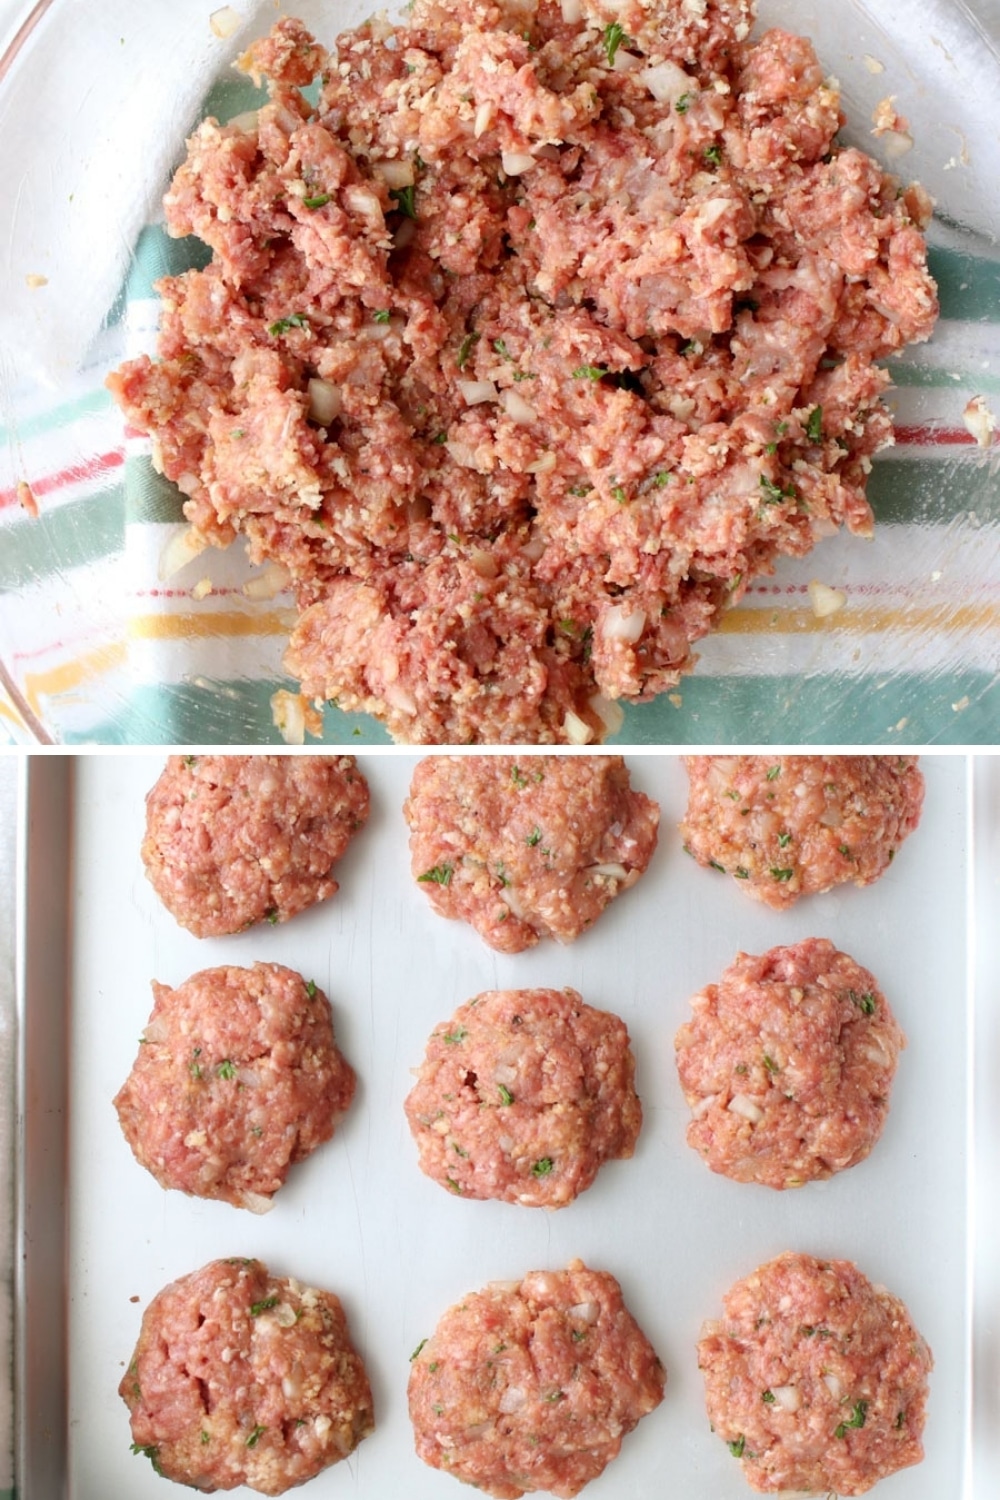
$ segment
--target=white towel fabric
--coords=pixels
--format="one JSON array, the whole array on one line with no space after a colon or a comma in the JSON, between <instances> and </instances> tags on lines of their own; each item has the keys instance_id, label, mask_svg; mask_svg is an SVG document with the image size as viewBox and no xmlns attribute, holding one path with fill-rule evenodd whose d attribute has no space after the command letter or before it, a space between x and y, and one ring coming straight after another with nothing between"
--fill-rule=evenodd
<instances>
[{"instance_id":1,"label":"white towel fabric","mask_svg":"<svg viewBox=\"0 0 1000 1500\"><path fill-rule=\"evenodd\" d=\"M15 1110L14 1089L16 1044L14 963L16 806L18 757L0 756L0 888L0 1492L13 1487L13 1404L12 1381L14 1237L14 1174Z\"/></svg>"},{"instance_id":2,"label":"white towel fabric","mask_svg":"<svg viewBox=\"0 0 1000 1500\"><path fill-rule=\"evenodd\" d=\"M0 272L0 340L20 379L27 374L55 387L82 364L86 351L121 288L134 241L143 224L160 218L160 199L212 81L247 45L253 21L262 12L265 27L276 13L264 0L177 0L137 5L134 0L102 0L101 5L54 5L29 35L0 89L0 240L4 250ZM225 40L213 34L210 16L226 7L240 17L240 27ZM25 278L46 276L46 286L32 290Z\"/></svg>"}]
</instances>

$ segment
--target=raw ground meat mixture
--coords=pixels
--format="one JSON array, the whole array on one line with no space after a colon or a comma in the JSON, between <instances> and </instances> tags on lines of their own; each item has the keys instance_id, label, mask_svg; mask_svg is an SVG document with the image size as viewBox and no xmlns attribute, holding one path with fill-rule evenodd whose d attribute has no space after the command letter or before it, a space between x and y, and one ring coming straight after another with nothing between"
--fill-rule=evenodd
<instances>
[{"instance_id":1,"label":"raw ground meat mixture","mask_svg":"<svg viewBox=\"0 0 1000 1500\"><path fill-rule=\"evenodd\" d=\"M180 924L201 938L235 933L265 920L274 925L331 896L339 889L331 870L369 814L369 790L353 756L188 755L172 757L146 800L147 815L142 857L148 876L163 903Z\"/></svg>"},{"instance_id":2,"label":"raw ground meat mixture","mask_svg":"<svg viewBox=\"0 0 1000 1500\"><path fill-rule=\"evenodd\" d=\"M924 780L915 756L736 756L685 756L690 785L687 810L680 829L686 850L702 865L730 874L743 892L775 909L785 909L804 895L822 893L843 882L869 886L886 871L905 839L918 827L924 796Z\"/></svg>"},{"instance_id":3,"label":"raw ground meat mixture","mask_svg":"<svg viewBox=\"0 0 1000 1500\"><path fill-rule=\"evenodd\" d=\"M693 1115L686 1138L713 1170L738 1181L760 1183L780 1189L831 1176L868 1156L888 1116L890 1090L904 1037L872 975L827 940L813 938L757 956L741 953L719 981L692 998L693 1019L679 1029L675 1041L679 1078Z\"/></svg>"},{"instance_id":4,"label":"raw ground meat mixture","mask_svg":"<svg viewBox=\"0 0 1000 1500\"><path fill-rule=\"evenodd\" d=\"M659 805L630 786L628 769L620 756L537 756L518 759L508 756L433 756L416 766L404 812L410 827L412 873L440 915L469 921L493 948L509 953L521 951L547 936L566 943L581 935L620 892L633 885L645 870L657 844Z\"/></svg>"},{"instance_id":5,"label":"raw ground meat mixture","mask_svg":"<svg viewBox=\"0 0 1000 1500\"><path fill-rule=\"evenodd\" d=\"M902 186L861 151L838 144L839 95L806 40L776 29L752 40L753 0L451 0L416 0L401 26L379 17L341 35L329 56L295 20L284 19L242 59L248 72L269 79L270 102L250 116L200 125L164 202L169 232L200 237L214 252L207 268L163 279L159 361L131 360L108 381L131 423L153 436L155 464L187 494L186 515L204 538L223 546L243 532L254 560L277 559L288 571L301 613L285 662L308 696L378 715L396 739L417 743L586 743L620 727L618 700L645 701L676 685L696 643L780 554L802 555L841 527L868 536L873 517L864 494L872 453L892 440L879 360L931 334L938 308L922 237L932 206L921 188ZM317 107L300 90L319 76Z\"/></svg>"},{"instance_id":6,"label":"raw ground meat mixture","mask_svg":"<svg viewBox=\"0 0 1000 1500\"><path fill-rule=\"evenodd\" d=\"M203 970L175 989L154 982L154 1007L130 1075L114 1101L123 1132L139 1163L164 1186L264 1212L292 1166L330 1138L354 1096L356 1076L335 1045L330 1003L314 982L276 963L257 963L251 969L228 967Z\"/></svg>"},{"instance_id":7,"label":"raw ground meat mixture","mask_svg":"<svg viewBox=\"0 0 1000 1500\"><path fill-rule=\"evenodd\" d=\"M921 1442L932 1356L900 1300L869 1281L851 1262L823 1261L805 1254L785 1253L734 1285L724 1298L725 1318L705 1328L697 1352L705 1379L707 1410L715 1432L741 1461L746 1480L758 1492L801 1491L850 1496L864 1493L881 1479L924 1458Z\"/></svg>"},{"instance_id":8,"label":"raw ground meat mixture","mask_svg":"<svg viewBox=\"0 0 1000 1500\"><path fill-rule=\"evenodd\" d=\"M204 1492L246 1485L262 1494L277 1495L309 1479L349 1454L373 1429L372 1397L364 1367L351 1343L343 1310L336 1296L269 1273L259 1260L235 1258L216 1261L170 1284L154 1298L144 1313L138 1344L118 1390L130 1409L134 1452L148 1456L158 1474Z\"/></svg>"},{"instance_id":9,"label":"raw ground meat mixture","mask_svg":"<svg viewBox=\"0 0 1000 1500\"><path fill-rule=\"evenodd\" d=\"M418 1146L421 1170L451 1192L476 1199L498 1199L530 1206L561 1207L590 1186L604 1161L632 1156L641 1123L641 1105L634 1088L635 1065L626 1027L617 1016L591 1007L573 990L532 989L488 992L467 1003L432 1034L418 1079L405 1104L407 1119Z\"/></svg>"},{"instance_id":10,"label":"raw ground meat mixture","mask_svg":"<svg viewBox=\"0 0 1000 1500\"><path fill-rule=\"evenodd\" d=\"M664 1368L624 1304L618 1282L608 1273L588 1270L577 1259L563 1272L533 1271L519 1283L493 1283L449 1310L413 1356L409 1387L409 1407L419 1456L426 1462L502 1500L514 1500L527 1491L545 1490L561 1497L572 1497L619 1453L623 1436L663 1400Z\"/></svg>"}]
</instances>

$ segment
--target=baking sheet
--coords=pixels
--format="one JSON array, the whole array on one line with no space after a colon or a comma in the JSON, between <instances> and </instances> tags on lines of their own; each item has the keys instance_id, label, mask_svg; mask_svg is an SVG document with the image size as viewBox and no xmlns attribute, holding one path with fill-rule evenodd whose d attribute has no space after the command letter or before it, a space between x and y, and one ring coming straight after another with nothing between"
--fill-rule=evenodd
<instances>
[{"instance_id":1,"label":"baking sheet","mask_svg":"<svg viewBox=\"0 0 1000 1500\"><path fill-rule=\"evenodd\" d=\"M391 753L362 758L374 795L371 821L340 866L341 891L332 901L281 927L202 942L175 926L143 877L139 859L144 795L159 773L162 758L108 755L77 761L74 823L69 1228L69 1469L72 1500L164 1497L164 1481L129 1451L128 1413L115 1392L137 1336L142 1306L167 1282L219 1255L260 1256L276 1271L330 1287L341 1296L373 1383L378 1430L350 1459L311 1482L309 1496L380 1500L400 1488L410 1500L446 1500L463 1492L414 1458L405 1397L409 1355L447 1306L482 1284L580 1257L619 1276L629 1305L668 1367L667 1399L625 1442L621 1457L585 1491L589 1498L735 1500L751 1494L727 1448L709 1432L693 1347L703 1318L716 1316L729 1283L786 1248L848 1258L903 1297L935 1353L924 1464L880 1484L879 1500L930 1500L971 1495L968 1446L970 1329L969 1290L967 899L967 763L963 757L924 756L927 796L922 824L881 882L865 890L844 889L777 915L744 899L730 880L695 866L682 851L674 828L683 808L685 773L675 757L631 755L632 780L662 803L661 844L646 876L569 949L546 944L517 957L493 954L469 928L438 918L409 876L402 803L415 759ZM886 1131L871 1159L830 1182L783 1194L715 1178L683 1143L686 1112L672 1063L672 1037L695 990L718 975L740 947L751 952L812 935L827 936L876 972L908 1036ZM176 984L203 966L259 958L288 962L331 995L340 1044L359 1074L358 1099L336 1137L294 1172L265 1218L164 1191L133 1162L109 1103L129 1069L149 1010L151 978ZM460 1003L485 988L573 984L591 1003L620 1012L632 1033L646 1120L634 1160L608 1165L580 1201L556 1213L454 1199L419 1173L401 1107L429 1032Z\"/></svg>"}]
</instances>

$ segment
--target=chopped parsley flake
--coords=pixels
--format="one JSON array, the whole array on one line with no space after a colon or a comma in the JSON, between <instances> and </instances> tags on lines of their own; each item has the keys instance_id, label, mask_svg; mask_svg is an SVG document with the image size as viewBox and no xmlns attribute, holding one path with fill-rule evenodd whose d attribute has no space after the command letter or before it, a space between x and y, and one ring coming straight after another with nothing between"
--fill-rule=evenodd
<instances>
[{"instance_id":1,"label":"chopped parsley flake","mask_svg":"<svg viewBox=\"0 0 1000 1500\"><path fill-rule=\"evenodd\" d=\"M308 329L309 325L308 320L304 314L296 312L292 314L287 318L277 320L268 327L268 333L275 338L287 332L294 327Z\"/></svg>"},{"instance_id":2,"label":"chopped parsley flake","mask_svg":"<svg viewBox=\"0 0 1000 1500\"><path fill-rule=\"evenodd\" d=\"M511 773L511 780L514 785L520 789L528 785L528 780L524 773L516 763L512 768Z\"/></svg>"},{"instance_id":3,"label":"chopped parsley flake","mask_svg":"<svg viewBox=\"0 0 1000 1500\"><path fill-rule=\"evenodd\" d=\"M276 1306L279 1301L279 1297L275 1295L252 1304L250 1310L251 1316L256 1317Z\"/></svg>"},{"instance_id":4,"label":"chopped parsley flake","mask_svg":"<svg viewBox=\"0 0 1000 1500\"><path fill-rule=\"evenodd\" d=\"M780 882L786 882L792 879L794 875L794 869L786 868L770 867L770 875L776 880Z\"/></svg>"},{"instance_id":5,"label":"chopped parsley flake","mask_svg":"<svg viewBox=\"0 0 1000 1500\"><path fill-rule=\"evenodd\" d=\"M200 1439L202 1446L210 1442L210 1433L204 1430L200 1430Z\"/></svg>"},{"instance_id":6,"label":"chopped parsley flake","mask_svg":"<svg viewBox=\"0 0 1000 1500\"><path fill-rule=\"evenodd\" d=\"M772 1391L768 1389L762 1393L762 1401L766 1404L773 1404L776 1399Z\"/></svg>"},{"instance_id":7,"label":"chopped parsley flake","mask_svg":"<svg viewBox=\"0 0 1000 1500\"><path fill-rule=\"evenodd\" d=\"M534 847L540 842L542 835L541 831L536 824L531 834L524 840L529 847Z\"/></svg>"},{"instance_id":8,"label":"chopped parsley flake","mask_svg":"<svg viewBox=\"0 0 1000 1500\"><path fill-rule=\"evenodd\" d=\"M781 769L780 765L774 765L766 773L766 781L772 781L780 777Z\"/></svg>"},{"instance_id":9,"label":"chopped parsley flake","mask_svg":"<svg viewBox=\"0 0 1000 1500\"><path fill-rule=\"evenodd\" d=\"M386 309L378 310L373 313L373 318L376 323L385 325L390 322L391 315L390 310Z\"/></svg>"},{"instance_id":10,"label":"chopped parsley flake","mask_svg":"<svg viewBox=\"0 0 1000 1500\"><path fill-rule=\"evenodd\" d=\"M514 1097L504 1085L500 1084L498 1088L502 1106L511 1106L514 1102Z\"/></svg>"},{"instance_id":11,"label":"chopped parsley flake","mask_svg":"<svg viewBox=\"0 0 1000 1500\"><path fill-rule=\"evenodd\" d=\"M413 1362L419 1355L427 1343L427 1338L423 1338L414 1350L410 1357L410 1362Z\"/></svg>"},{"instance_id":12,"label":"chopped parsley flake","mask_svg":"<svg viewBox=\"0 0 1000 1500\"><path fill-rule=\"evenodd\" d=\"M132 1454L147 1457L151 1463L154 1471L161 1476L163 1472L159 1462L157 1445L142 1445L133 1443L130 1445Z\"/></svg>"},{"instance_id":13,"label":"chopped parsley flake","mask_svg":"<svg viewBox=\"0 0 1000 1500\"><path fill-rule=\"evenodd\" d=\"M851 1417L846 1421L838 1425L835 1431L835 1437L841 1439L845 1438L847 1429L859 1429L865 1426L868 1403L862 1400L857 1402L853 1408Z\"/></svg>"},{"instance_id":14,"label":"chopped parsley flake","mask_svg":"<svg viewBox=\"0 0 1000 1500\"><path fill-rule=\"evenodd\" d=\"M417 216L415 207L414 194L415 190L412 184L405 187L390 190L390 195L395 202L397 208L405 217L416 220Z\"/></svg>"},{"instance_id":15,"label":"chopped parsley flake","mask_svg":"<svg viewBox=\"0 0 1000 1500\"><path fill-rule=\"evenodd\" d=\"M418 877L418 883L435 883L445 887L450 884L453 873L453 866L448 863L433 867Z\"/></svg>"},{"instance_id":16,"label":"chopped parsley flake","mask_svg":"<svg viewBox=\"0 0 1000 1500\"><path fill-rule=\"evenodd\" d=\"M279 919L279 914L276 907L271 907L266 910L264 915L267 922L272 925L276 925Z\"/></svg>"},{"instance_id":17,"label":"chopped parsley flake","mask_svg":"<svg viewBox=\"0 0 1000 1500\"><path fill-rule=\"evenodd\" d=\"M592 381L598 381L608 373L607 367L598 365L592 365L587 364L577 367L572 373L573 380L588 379Z\"/></svg>"},{"instance_id":18,"label":"chopped parsley flake","mask_svg":"<svg viewBox=\"0 0 1000 1500\"><path fill-rule=\"evenodd\" d=\"M531 1174L537 1178L548 1175L553 1169L553 1160L549 1157L543 1157L534 1163L531 1169Z\"/></svg>"},{"instance_id":19,"label":"chopped parsley flake","mask_svg":"<svg viewBox=\"0 0 1000 1500\"><path fill-rule=\"evenodd\" d=\"M449 1176L446 1179L447 1184L450 1189L457 1194L461 1195L463 1191L462 1187L456 1180Z\"/></svg>"},{"instance_id":20,"label":"chopped parsley flake","mask_svg":"<svg viewBox=\"0 0 1000 1500\"><path fill-rule=\"evenodd\" d=\"M876 1008L876 1003L873 995L870 991L860 995L856 992L852 990L848 992L850 1000L861 1010L863 1014L870 1015L874 1013Z\"/></svg>"},{"instance_id":21,"label":"chopped parsley flake","mask_svg":"<svg viewBox=\"0 0 1000 1500\"><path fill-rule=\"evenodd\" d=\"M462 341L457 358L457 365L459 369L464 369L474 346L480 339L482 335L478 332L470 332Z\"/></svg>"},{"instance_id":22,"label":"chopped parsley flake","mask_svg":"<svg viewBox=\"0 0 1000 1500\"><path fill-rule=\"evenodd\" d=\"M609 66L613 66L616 54L622 44L629 40L619 22L613 22L606 27L603 36L603 40Z\"/></svg>"},{"instance_id":23,"label":"chopped parsley flake","mask_svg":"<svg viewBox=\"0 0 1000 1500\"><path fill-rule=\"evenodd\" d=\"M742 1435L727 1444L732 1455L739 1458L743 1456L745 1449L745 1437Z\"/></svg>"},{"instance_id":24,"label":"chopped parsley flake","mask_svg":"<svg viewBox=\"0 0 1000 1500\"><path fill-rule=\"evenodd\" d=\"M734 872L735 877L741 879L749 879L749 872L745 867L737 866Z\"/></svg>"},{"instance_id":25,"label":"chopped parsley flake","mask_svg":"<svg viewBox=\"0 0 1000 1500\"><path fill-rule=\"evenodd\" d=\"M310 980L306 982L306 990L308 998L311 999L315 998L317 991L317 987L314 981Z\"/></svg>"},{"instance_id":26,"label":"chopped parsley flake","mask_svg":"<svg viewBox=\"0 0 1000 1500\"><path fill-rule=\"evenodd\" d=\"M675 102L675 109L680 114L685 114L690 107L691 97L690 93L683 93Z\"/></svg>"},{"instance_id":27,"label":"chopped parsley flake","mask_svg":"<svg viewBox=\"0 0 1000 1500\"><path fill-rule=\"evenodd\" d=\"M782 487L777 485L765 475L760 474L760 485L763 492L763 504L780 504L783 500L796 498L796 491L792 485Z\"/></svg>"},{"instance_id":28,"label":"chopped parsley flake","mask_svg":"<svg viewBox=\"0 0 1000 1500\"><path fill-rule=\"evenodd\" d=\"M770 1075L780 1071L779 1067L769 1055L765 1054L763 1057L763 1064L766 1070Z\"/></svg>"},{"instance_id":29,"label":"chopped parsley flake","mask_svg":"<svg viewBox=\"0 0 1000 1500\"><path fill-rule=\"evenodd\" d=\"M822 442L823 434L822 420L823 414L822 405L817 405L811 412L806 425L807 437L813 442Z\"/></svg>"},{"instance_id":30,"label":"chopped parsley flake","mask_svg":"<svg viewBox=\"0 0 1000 1500\"><path fill-rule=\"evenodd\" d=\"M260 1438L267 1430L265 1426L259 1425L255 1425L250 1434L246 1440L246 1446L249 1448L255 1448Z\"/></svg>"},{"instance_id":31,"label":"chopped parsley flake","mask_svg":"<svg viewBox=\"0 0 1000 1500\"><path fill-rule=\"evenodd\" d=\"M790 843L793 836L789 833L785 832L779 835L778 842L780 848L786 848Z\"/></svg>"},{"instance_id":32,"label":"chopped parsley flake","mask_svg":"<svg viewBox=\"0 0 1000 1500\"><path fill-rule=\"evenodd\" d=\"M457 1044L462 1042L468 1035L467 1029L460 1025L452 1031L443 1033L443 1040L448 1044Z\"/></svg>"},{"instance_id":33,"label":"chopped parsley flake","mask_svg":"<svg viewBox=\"0 0 1000 1500\"><path fill-rule=\"evenodd\" d=\"M319 194L318 195L307 197L302 200L305 207L312 209L317 209L323 207L331 201L332 194Z\"/></svg>"},{"instance_id":34,"label":"chopped parsley flake","mask_svg":"<svg viewBox=\"0 0 1000 1500\"><path fill-rule=\"evenodd\" d=\"M704 150L704 160L714 167L718 167L721 163L721 148L718 144L714 144Z\"/></svg>"}]
</instances>

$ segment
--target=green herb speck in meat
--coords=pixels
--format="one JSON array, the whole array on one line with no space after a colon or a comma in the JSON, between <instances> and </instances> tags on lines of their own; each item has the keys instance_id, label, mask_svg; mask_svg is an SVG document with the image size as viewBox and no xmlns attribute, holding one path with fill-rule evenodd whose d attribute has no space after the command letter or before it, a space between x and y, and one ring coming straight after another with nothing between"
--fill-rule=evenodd
<instances>
[{"instance_id":1,"label":"green herb speck in meat","mask_svg":"<svg viewBox=\"0 0 1000 1500\"><path fill-rule=\"evenodd\" d=\"M836 1427L834 1436L840 1439L844 1439L848 1429L859 1429L865 1426L868 1403L862 1400L855 1404L850 1418Z\"/></svg>"},{"instance_id":2,"label":"green herb speck in meat","mask_svg":"<svg viewBox=\"0 0 1000 1500\"><path fill-rule=\"evenodd\" d=\"M233 1062L229 1059L224 1059L215 1069L217 1076L226 1080L232 1080L236 1075L236 1068Z\"/></svg>"},{"instance_id":3,"label":"green herb speck in meat","mask_svg":"<svg viewBox=\"0 0 1000 1500\"><path fill-rule=\"evenodd\" d=\"M254 1426L250 1434L245 1441L248 1448L255 1448L260 1438L267 1430L265 1426L259 1424Z\"/></svg>"},{"instance_id":4,"label":"green herb speck in meat","mask_svg":"<svg viewBox=\"0 0 1000 1500\"><path fill-rule=\"evenodd\" d=\"M453 867L449 862L434 867L417 877L419 883L435 883L445 887L450 884L453 873Z\"/></svg>"},{"instance_id":5,"label":"green herb speck in meat","mask_svg":"<svg viewBox=\"0 0 1000 1500\"><path fill-rule=\"evenodd\" d=\"M514 1097L504 1085L499 1084L498 1089L500 1096L502 1106L511 1106L514 1102Z\"/></svg>"},{"instance_id":6,"label":"green herb speck in meat","mask_svg":"<svg viewBox=\"0 0 1000 1500\"><path fill-rule=\"evenodd\" d=\"M613 66L616 55L621 45L629 40L622 26L617 22L612 22L604 29L603 40L609 66Z\"/></svg>"},{"instance_id":7,"label":"green herb speck in meat","mask_svg":"<svg viewBox=\"0 0 1000 1500\"><path fill-rule=\"evenodd\" d=\"M132 1454L144 1456L148 1458L154 1470L157 1474L162 1476L163 1471L159 1462L158 1451L158 1445L143 1445L132 1443L130 1446Z\"/></svg>"},{"instance_id":8,"label":"green herb speck in meat","mask_svg":"<svg viewBox=\"0 0 1000 1500\"><path fill-rule=\"evenodd\" d=\"M276 1306L279 1301L279 1297L275 1295L251 1304L250 1311L252 1317L257 1317Z\"/></svg>"},{"instance_id":9,"label":"green herb speck in meat","mask_svg":"<svg viewBox=\"0 0 1000 1500\"><path fill-rule=\"evenodd\" d=\"M536 1161L531 1168L531 1174L537 1178L547 1176L553 1169L554 1164L552 1158L546 1156Z\"/></svg>"}]
</instances>

